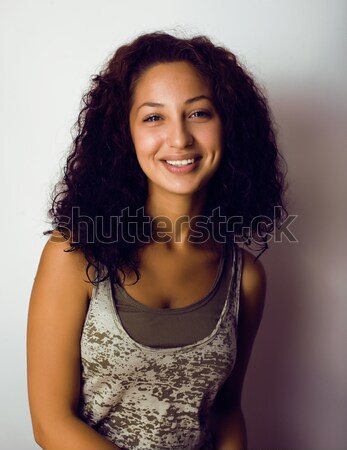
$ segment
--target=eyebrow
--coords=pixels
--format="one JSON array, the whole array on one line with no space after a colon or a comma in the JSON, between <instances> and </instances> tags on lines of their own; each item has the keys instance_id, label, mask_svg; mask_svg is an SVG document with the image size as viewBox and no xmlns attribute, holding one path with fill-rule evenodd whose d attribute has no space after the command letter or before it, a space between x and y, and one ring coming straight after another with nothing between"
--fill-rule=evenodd
<instances>
[{"instance_id":1,"label":"eyebrow","mask_svg":"<svg viewBox=\"0 0 347 450\"><path fill-rule=\"evenodd\" d=\"M185 104L190 104L198 101L202 99L206 99L210 101L212 104L212 99L209 97L205 95L200 95L186 100L184 103ZM144 106L155 107L164 107L165 105L161 103L155 102L144 102L144 103L140 105L137 109L138 110Z\"/></svg>"}]
</instances>

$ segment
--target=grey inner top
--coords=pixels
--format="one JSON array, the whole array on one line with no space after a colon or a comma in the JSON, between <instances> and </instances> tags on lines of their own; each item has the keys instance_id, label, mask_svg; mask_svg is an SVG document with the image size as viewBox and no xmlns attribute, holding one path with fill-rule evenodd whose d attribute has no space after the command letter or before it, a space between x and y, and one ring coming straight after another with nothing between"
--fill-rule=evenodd
<instances>
[{"instance_id":1,"label":"grey inner top","mask_svg":"<svg viewBox=\"0 0 347 450\"><path fill-rule=\"evenodd\" d=\"M209 293L199 301L186 307L172 309L155 308L144 305L130 296L121 285L115 285L115 299L117 311L123 327L133 340L141 344L157 348L166 348L182 346L192 344L208 336L216 326L226 300L228 287L232 273L232 246L225 245L214 284Z\"/></svg>"}]
</instances>

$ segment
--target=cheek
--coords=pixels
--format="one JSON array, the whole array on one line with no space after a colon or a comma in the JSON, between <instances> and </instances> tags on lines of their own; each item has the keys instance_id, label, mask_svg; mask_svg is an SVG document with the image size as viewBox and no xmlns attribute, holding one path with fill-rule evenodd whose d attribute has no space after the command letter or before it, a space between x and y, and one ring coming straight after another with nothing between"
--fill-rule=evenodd
<instances>
[{"instance_id":1,"label":"cheek","mask_svg":"<svg viewBox=\"0 0 347 450\"><path fill-rule=\"evenodd\" d=\"M221 152L222 150L222 138L221 127L217 124L213 126L204 130L200 137L201 141L202 142L208 147L211 149L215 150L217 152Z\"/></svg>"},{"instance_id":2,"label":"cheek","mask_svg":"<svg viewBox=\"0 0 347 450\"><path fill-rule=\"evenodd\" d=\"M152 154L154 154L159 150L161 142L162 141L159 135L155 133L142 132L138 132L133 135L133 141L138 159L142 159L142 158L150 156Z\"/></svg>"}]
</instances>

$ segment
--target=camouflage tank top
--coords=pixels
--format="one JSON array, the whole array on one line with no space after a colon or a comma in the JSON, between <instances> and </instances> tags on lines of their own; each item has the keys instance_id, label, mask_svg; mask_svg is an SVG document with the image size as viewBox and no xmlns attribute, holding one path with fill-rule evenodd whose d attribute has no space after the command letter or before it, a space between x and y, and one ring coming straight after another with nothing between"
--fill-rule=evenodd
<instances>
[{"instance_id":1,"label":"camouflage tank top","mask_svg":"<svg viewBox=\"0 0 347 450\"><path fill-rule=\"evenodd\" d=\"M224 305L217 325L208 336L192 344L170 348L154 348L138 343L129 336L122 325L113 300L109 279L100 283L94 288L82 334L81 343L82 378L80 409L80 417L98 432L120 447L129 450L190 450L212 448L212 436L209 427L209 413L216 395L234 367L236 356L236 332L239 302L242 261L242 254L237 245L233 244L231 272Z\"/></svg>"}]
</instances>

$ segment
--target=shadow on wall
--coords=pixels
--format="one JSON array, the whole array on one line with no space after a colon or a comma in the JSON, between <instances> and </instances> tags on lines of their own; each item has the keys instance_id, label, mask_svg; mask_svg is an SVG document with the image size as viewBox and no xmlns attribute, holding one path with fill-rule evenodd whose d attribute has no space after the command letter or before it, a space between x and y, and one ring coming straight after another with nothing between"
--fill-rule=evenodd
<instances>
[{"instance_id":1,"label":"shadow on wall","mask_svg":"<svg viewBox=\"0 0 347 450\"><path fill-rule=\"evenodd\" d=\"M270 102L278 126L280 146L288 164L289 202L289 213L299 215L289 228L300 242L291 244L284 238L283 243L270 243L270 248L261 258L268 275L268 292L263 319L255 345L248 372L244 390L243 404L248 426L249 450L337 450L345 448L345 424L347 420L347 396L344 378L347 370L346 345L346 328L342 318L347 316L346 306L343 297L345 279L344 268L347 248L343 222L347 219L347 203L344 171L347 166L345 143L346 128L343 122L346 112L338 95L323 93L323 89L290 89L286 87L284 96L279 92Z\"/></svg>"}]
</instances>

